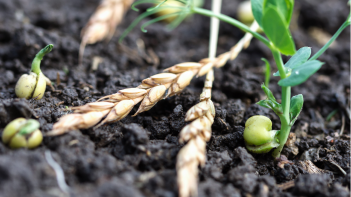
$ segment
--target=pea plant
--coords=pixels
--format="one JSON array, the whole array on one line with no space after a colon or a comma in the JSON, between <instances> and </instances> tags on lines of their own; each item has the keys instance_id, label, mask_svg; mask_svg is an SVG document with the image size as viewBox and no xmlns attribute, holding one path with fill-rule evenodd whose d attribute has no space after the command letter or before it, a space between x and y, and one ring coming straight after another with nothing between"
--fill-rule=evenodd
<instances>
[{"instance_id":1,"label":"pea plant","mask_svg":"<svg viewBox=\"0 0 351 197\"><path fill-rule=\"evenodd\" d=\"M145 28L154 23L172 17L176 17L169 25L170 29L177 27L189 14L198 14L210 17L215 17L238 28L247 33L251 33L254 37L266 45L271 52L278 70L273 76L280 77L278 84L281 88L281 103L278 102L271 91L269 90L267 82L261 86L267 98L256 103L263 107L271 109L279 116L281 124L281 129L270 133L272 123L264 118L255 116L246 123L246 128L244 132L244 138L246 142L246 146L248 150L256 153L265 153L274 148L272 155L275 158L279 158L284 145L286 142L292 127L301 112L303 105L303 95L299 94L291 97L291 88L303 83L312 75L320 69L323 63L316 59L327 50L330 45L346 27L350 25L350 15L330 40L315 54L311 58L311 48L307 47L303 47L296 51L294 40L289 29L289 25L292 17L294 5L294 0L251 0L251 7L254 18L264 33L266 37L252 30L244 24L231 17L195 6L194 0L175 0L183 5L181 6L162 5L168 0L161 1L159 0L138 0L132 6L132 10L139 11L135 6L145 3L157 4L155 6L148 9L138 17L122 35L120 41L143 19L149 16L168 9L173 9L179 11L157 17L145 23L141 26L141 30L146 32ZM292 56L284 65L281 55ZM266 131L261 131L263 126ZM265 139L253 139L251 138L261 138Z\"/></svg>"}]
</instances>

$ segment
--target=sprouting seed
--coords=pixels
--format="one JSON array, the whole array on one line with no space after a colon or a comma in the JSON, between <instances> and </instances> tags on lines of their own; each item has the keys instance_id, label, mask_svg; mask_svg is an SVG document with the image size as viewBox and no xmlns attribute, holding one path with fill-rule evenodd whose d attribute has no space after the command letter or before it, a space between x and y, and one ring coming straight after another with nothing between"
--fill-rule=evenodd
<instances>
[{"instance_id":1,"label":"sprouting seed","mask_svg":"<svg viewBox=\"0 0 351 197\"><path fill-rule=\"evenodd\" d=\"M33 60L30 73L22 75L18 81L15 87L15 92L18 98L24 98L28 99L33 98L37 100L41 99L44 95L46 89L46 85L48 85L52 87L51 81L41 72L40 67L41 60L42 60L44 56L52 50L53 46L52 44L49 44L38 52Z\"/></svg>"}]
</instances>

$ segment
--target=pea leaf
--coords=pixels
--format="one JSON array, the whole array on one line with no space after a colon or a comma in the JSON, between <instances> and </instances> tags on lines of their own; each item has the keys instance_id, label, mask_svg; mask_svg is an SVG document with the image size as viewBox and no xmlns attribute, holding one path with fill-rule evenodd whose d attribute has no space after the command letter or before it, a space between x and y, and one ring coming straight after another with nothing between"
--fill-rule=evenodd
<instances>
[{"instance_id":1,"label":"pea leaf","mask_svg":"<svg viewBox=\"0 0 351 197\"><path fill-rule=\"evenodd\" d=\"M294 0L285 0L287 6L288 12L288 16L287 20L286 20L289 25L290 22L292 17L294 5Z\"/></svg>"},{"instance_id":2,"label":"pea leaf","mask_svg":"<svg viewBox=\"0 0 351 197\"><path fill-rule=\"evenodd\" d=\"M288 67L292 69L296 68L307 61L311 54L311 48L309 47L301 47L296 53L296 54L291 57L285 65L285 67Z\"/></svg>"},{"instance_id":3,"label":"pea leaf","mask_svg":"<svg viewBox=\"0 0 351 197\"><path fill-rule=\"evenodd\" d=\"M263 10L269 6L270 5L274 6L273 7L277 8L277 11L281 13L287 23L285 24L289 24L288 20L289 12L288 7L286 3L288 3L284 0L264 0L263 6Z\"/></svg>"},{"instance_id":4,"label":"pea leaf","mask_svg":"<svg viewBox=\"0 0 351 197\"><path fill-rule=\"evenodd\" d=\"M298 67L307 61L311 54L311 48L309 47L302 47L297 51L295 55L294 55L288 60L284 66L286 71L292 71L288 69L285 68L288 68L293 69ZM277 72L272 75L276 76L280 76L279 71L277 71Z\"/></svg>"},{"instance_id":5,"label":"pea leaf","mask_svg":"<svg viewBox=\"0 0 351 197\"><path fill-rule=\"evenodd\" d=\"M254 16L255 20L256 20L260 27L262 27L262 16L263 4L263 0L251 0L251 4L252 12Z\"/></svg>"},{"instance_id":6,"label":"pea leaf","mask_svg":"<svg viewBox=\"0 0 351 197\"><path fill-rule=\"evenodd\" d=\"M277 102L273 94L269 89L270 88L266 87L263 83L261 86L261 87L267 96L269 100L274 101L272 102Z\"/></svg>"},{"instance_id":7,"label":"pea leaf","mask_svg":"<svg viewBox=\"0 0 351 197\"><path fill-rule=\"evenodd\" d=\"M282 68L284 69L284 71L286 74L291 72L292 69L291 69L287 67ZM280 72L278 70L277 72L272 75L274 76L280 76Z\"/></svg>"},{"instance_id":8,"label":"pea leaf","mask_svg":"<svg viewBox=\"0 0 351 197\"><path fill-rule=\"evenodd\" d=\"M320 69L320 68L324 63L321 62L317 60L311 60L313 61L308 61L304 63L297 68L294 69L289 77L286 78L279 81L278 84L278 85L283 86L295 86L300 84L306 81L309 77Z\"/></svg>"},{"instance_id":9,"label":"pea leaf","mask_svg":"<svg viewBox=\"0 0 351 197\"><path fill-rule=\"evenodd\" d=\"M262 17L262 26L265 33L270 40L273 44L282 54L287 55L293 55L295 52L295 45L291 35L290 31L287 26L287 24L284 18L277 10L277 8L272 6L273 5L268 5L268 7L264 9Z\"/></svg>"},{"instance_id":10,"label":"pea leaf","mask_svg":"<svg viewBox=\"0 0 351 197\"><path fill-rule=\"evenodd\" d=\"M281 104L273 102L273 101L266 99L267 100L262 100L256 103L257 104L261 106L266 108L271 109L279 116L281 116L283 114L283 110L282 109Z\"/></svg>"},{"instance_id":11,"label":"pea leaf","mask_svg":"<svg viewBox=\"0 0 351 197\"><path fill-rule=\"evenodd\" d=\"M268 87L267 87L263 84L262 83L261 87L267 96L267 99L263 100L260 101L255 104L257 104L263 107L271 109L279 116L281 116L283 114L283 110L282 109L281 104L278 103L275 98L271 91L270 91Z\"/></svg>"},{"instance_id":12,"label":"pea leaf","mask_svg":"<svg viewBox=\"0 0 351 197\"><path fill-rule=\"evenodd\" d=\"M304 100L303 101L303 97L302 93L291 98L290 109L289 111L290 115L290 126L292 126L294 124L302 109Z\"/></svg>"},{"instance_id":13,"label":"pea leaf","mask_svg":"<svg viewBox=\"0 0 351 197\"><path fill-rule=\"evenodd\" d=\"M261 60L265 62L265 84L268 88L269 86L271 72L271 68L270 64L268 60L264 58L261 58Z\"/></svg>"}]
</instances>

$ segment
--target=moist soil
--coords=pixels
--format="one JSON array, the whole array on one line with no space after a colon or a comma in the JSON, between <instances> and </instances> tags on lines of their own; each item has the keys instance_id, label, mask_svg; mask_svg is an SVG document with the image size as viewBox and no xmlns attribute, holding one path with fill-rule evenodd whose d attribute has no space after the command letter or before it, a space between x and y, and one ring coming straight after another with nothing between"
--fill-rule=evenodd
<instances>
[{"instance_id":1,"label":"moist soil","mask_svg":"<svg viewBox=\"0 0 351 197\"><path fill-rule=\"evenodd\" d=\"M148 33L142 33L137 26L122 43L118 45L118 38L139 13L130 10L110 41L87 46L81 66L78 66L78 52L80 40L80 31L99 4L99 0L62 0L58 1L0 0L0 134L8 122L18 117L33 118L39 120L43 134L51 130L54 123L65 114L72 113L66 107L82 105L122 89L138 86L142 80L180 62L198 61L208 55L209 18L197 15L190 17L173 31L168 31L164 22L147 27ZM292 88L292 95L303 94L305 101L303 110L291 131L297 137L282 151L289 161L275 162L269 154L259 155L248 153L245 148L242 136L245 122L250 116L259 114L271 117L274 130L279 128L279 119L274 113L254 103L265 98L260 86L264 79L264 64L260 58L265 57L271 62L273 72L277 70L270 52L266 46L254 39L248 49L242 51L234 61L229 61L222 69L215 69L215 79L213 87L213 99L216 109L216 113L211 140L207 143L207 163L199 172L199 196L336 196L341 197L350 195L350 63L350 31L347 27L333 46L318 59L325 63L319 71L303 84ZM198 101L205 79L201 77L196 79L179 95L161 101L149 111L134 117L130 115L116 123L102 126L96 129L78 130L56 137L45 137L42 144L34 150L21 149L13 151L0 142L0 196L111 196L136 197L143 196L178 197L175 166L177 154L183 145L178 143L178 135L182 127L187 124L184 120L185 112ZM312 47L312 55L318 51L327 37L333 34L348 16L349 8L345 1L297 0L291 26L297 49L306 46ZM36 101L15 98L14 87L20 76L29 71L32 59L41 48L50 43L55 45L53 51L44 57L41 66L43 73L54 82L55 92L48 87L43 99ZM221 22L217 54L227 52L244 34L239 29ZM45 154L48 150L62 169L69 189L59 186L56 173L48 163ZM224 0L222 12L236 18L236 7L240 1ZM270 88L279 101L280 95L277 77L271 77ZM92 61L100 58L102 62L96 67L92 67ZM210 8L210 1L206 1L205 7ZM334 111L335 115L327 119L328 115ZM309 168L303 166L310 159ZM136 106L131 113L136 112Z\"/></svg>"}]
</instances>

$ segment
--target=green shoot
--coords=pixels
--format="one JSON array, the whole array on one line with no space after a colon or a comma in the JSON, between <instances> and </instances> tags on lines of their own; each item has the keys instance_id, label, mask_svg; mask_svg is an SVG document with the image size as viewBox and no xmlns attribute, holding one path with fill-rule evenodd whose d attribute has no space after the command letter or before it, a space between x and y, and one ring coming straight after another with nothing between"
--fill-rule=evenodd
<instances>
[{"instance_id":1,"label":"green shoot","mask_svg":"<svg viewBox=\"0 0 351 197\"><path fill-rule=\"evenodd\" d=\"M50 52L53 48L53 44L49 44L38 52L33 60L31 70L31 72L37 73L35 74L39 75L37 74L41 73L40 66L41 61L46 54Z\"/></svg>"},{"instance_id":2,"label":"green shoot","mask_svg":"<svg viewBox=\"0 0 351 197\"><path fill-rule=\"evenodd\" d=\"M338 109L336 109L334 110L328 114L327 118L326 116L326 121L330 121L333 116L338 112Z\"/></svg>"}]
</instances>

